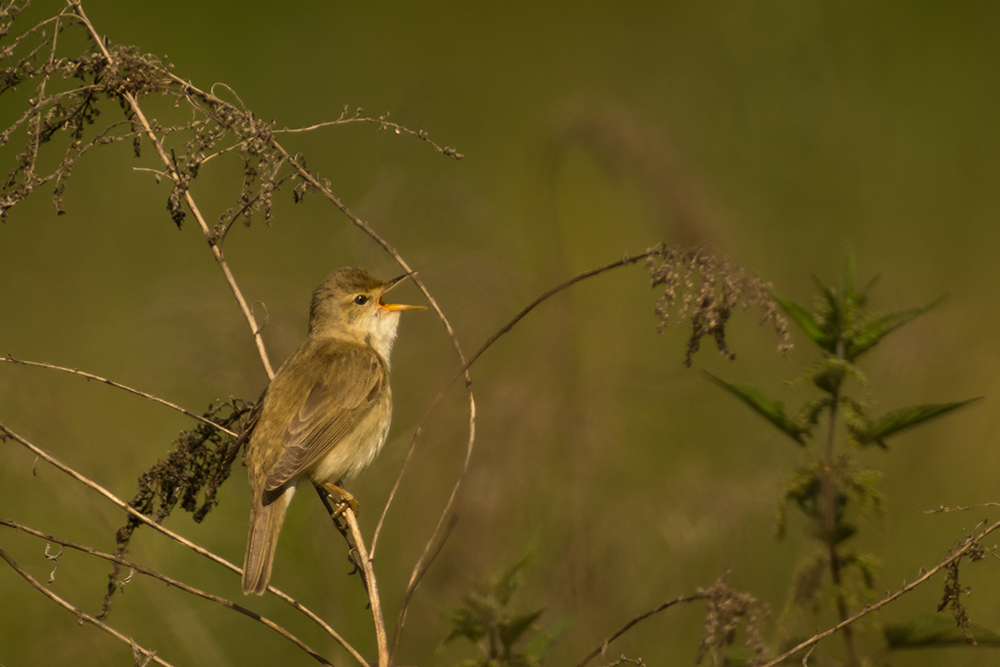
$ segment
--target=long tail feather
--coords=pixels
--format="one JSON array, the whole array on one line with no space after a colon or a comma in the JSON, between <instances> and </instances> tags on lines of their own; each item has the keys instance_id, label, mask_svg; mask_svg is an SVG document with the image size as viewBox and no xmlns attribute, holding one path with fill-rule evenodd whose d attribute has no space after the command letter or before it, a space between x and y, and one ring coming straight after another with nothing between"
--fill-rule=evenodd
<instances>
[{"instance_id":1,"label":"long tail feather","mask_svg":"<svg viewBox=\"0 0 1000 667\"><path fill-rule=\"evenodd\" d=\"M252 503L249 533L242 578L242 589L244 594L254 593L261 596L266 589L271 575L274 556L280 531L292 496L295 490L295 486L289 486L276 498L266 505L262 504L262 498L255 494Z\"/></svg>"}]
</instances>

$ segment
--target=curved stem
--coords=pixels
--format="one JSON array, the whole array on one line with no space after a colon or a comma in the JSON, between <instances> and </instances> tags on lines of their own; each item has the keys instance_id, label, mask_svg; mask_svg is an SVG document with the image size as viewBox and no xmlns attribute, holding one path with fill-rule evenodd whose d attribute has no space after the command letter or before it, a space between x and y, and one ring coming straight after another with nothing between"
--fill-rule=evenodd
<instances>
[{"instance_id":1,"label":"curved stem","mask_svg":"<svg viewBox=\"0 0 1000 667\"><path fill-rule=\"evenodd\" d=\"M177 170L174 162L153 130L136 98L131 92L125 91L122 96L153 146L166 169L167 174L176 187L183 187L183 198L206 238L209 239L214 258L218 263L235 298L249 325L263 365L269 379L274 378L274 372L261 336L260 329L236 281L219 245L212 241L212 232L183 179ZM102 37L96 30L84 11L79 0L68 0L79 20L85 25L93 40L111 67L116 64Z\"/></svg>"},{"instance_id":2,"label":"curved stem","mask_svg":"<svg viewBox=\"0 0 1000 667\"><path fill-rule=\"evenodd\" d=\"M17 564L4 550L0 547L0 558L7 562L11 568L31 585L41 593L78 617L79 621L89 623L109 634L124 643L132 647L136 660L136 664L146 664L149 660L165 667L172 667L172 664L158 657L155 652L142 647L131 637L123 634L98 619L72 604L48 589ZM146 661L140 662L139 657L144 657Z\"/></svg>"},{"instance_id":3,"label":"curved stem","mask_svg":"<svg viewBox=\"0 0 1000 667\"><path fill-rule=\"evenodd\" d=\"M89 488L97 492L115 505L148 526L231 571L238 574L243 573L240 568L212 552L154 521L138 511L104 487L54 457L37 446L0 423L0 439L8 437L19 443L36 455ZM362 655L327 623L315 613L281 590L269 585L267 589L315 622L330 636L349 652L362 666L368 664Z\"/></svg>"}]
</instances>

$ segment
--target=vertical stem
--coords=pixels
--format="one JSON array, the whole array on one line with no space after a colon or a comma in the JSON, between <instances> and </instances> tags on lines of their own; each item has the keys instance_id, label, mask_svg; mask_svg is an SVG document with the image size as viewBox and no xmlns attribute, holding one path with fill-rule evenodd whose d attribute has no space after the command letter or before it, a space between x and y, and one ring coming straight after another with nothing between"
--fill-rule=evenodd
<instances>
[{"instance_id":1,"label":"vertical stem","mask_svg":"<svg viewBox=\"0 0 1000 667\"><path fill-rule=\"evenodd\" d=\"M828 546L831 575L836 594L838 616L841 622L846 621L850 616L842 585L840 556L834 538L836 528L835 487L833 475L837 420L840 395L840 381L838 381L832 391L826 448L823 465L822 494L823 524ZM846 647L849 665L856 667L860 666L851 626L845 626L842 632ZM837 345L837 357L839 362L844 362L844 345L841 339Z\"/></svg>"},{"instance_id":2,"label":"vertical stem","mask_svg":"<svg viewBox=\"0 0 1000 667\"><path fill-rule=\"evenodd\" d=\"M335 525L344 537L351 551L351 558L358 570L369 598L369 605L372 613L378 653L378 663L361 662L372 667L389 667L390 657L386 628L372 562L364 542L354 511L349 506L340 514L330 502L330 493L324 486L316 484L314 487L321 501L333 520ZM347 525L338 524L340 517Z\"/></svg>"}]
</instances>

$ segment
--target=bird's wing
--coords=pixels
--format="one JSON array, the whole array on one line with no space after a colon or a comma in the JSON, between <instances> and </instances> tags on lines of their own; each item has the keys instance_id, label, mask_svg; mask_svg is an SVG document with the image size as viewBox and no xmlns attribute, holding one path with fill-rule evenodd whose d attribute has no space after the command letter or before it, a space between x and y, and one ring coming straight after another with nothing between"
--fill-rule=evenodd
<instances>
[{"instance_id":1,"label":"bird's wing","mask_svg":"<svg viewBox=\"0 0 1000 667\"><path fill-rule=\"evenodd\" d=\"M375 351L369 347L333 340L323 342L317 353L311 354L309 368L297 368L293 365L288 371L305 379L312 386L298 396L299 404L282 435L282 454L268 472L264 488L269 491L276 489L309 468L337 446L346 435L352 432L382 396L388 378L384 363Z\"/></svg>"}]
</instances>

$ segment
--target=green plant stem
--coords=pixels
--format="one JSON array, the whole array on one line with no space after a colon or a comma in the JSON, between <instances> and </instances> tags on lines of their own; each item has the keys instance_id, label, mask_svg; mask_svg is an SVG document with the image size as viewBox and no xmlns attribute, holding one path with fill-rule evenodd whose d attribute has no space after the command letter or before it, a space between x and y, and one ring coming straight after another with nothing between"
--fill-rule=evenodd
<instances>
[{"instance_id":1,"label":"green plant stem","mask_svg":"<svg viewBox=\"0 0 1000 667\"><path fill-rule=\"evenodd\" d=\"M828 430L822 482L823 522L828 546L831 577L836 593L838 615L841 623L850 617L842 585L840 556L835 541L836 530L835 497L835 486L833 472L837 421L841 381L838 380L831 392L831 404L829 410ZM843 635L848 656L848 662L851 667L860 666L854 641L852 627L844 626ZM839 362L844 362L844 348L843 339L837 343L837 357Z\"/></svg>"}]
</instances>

